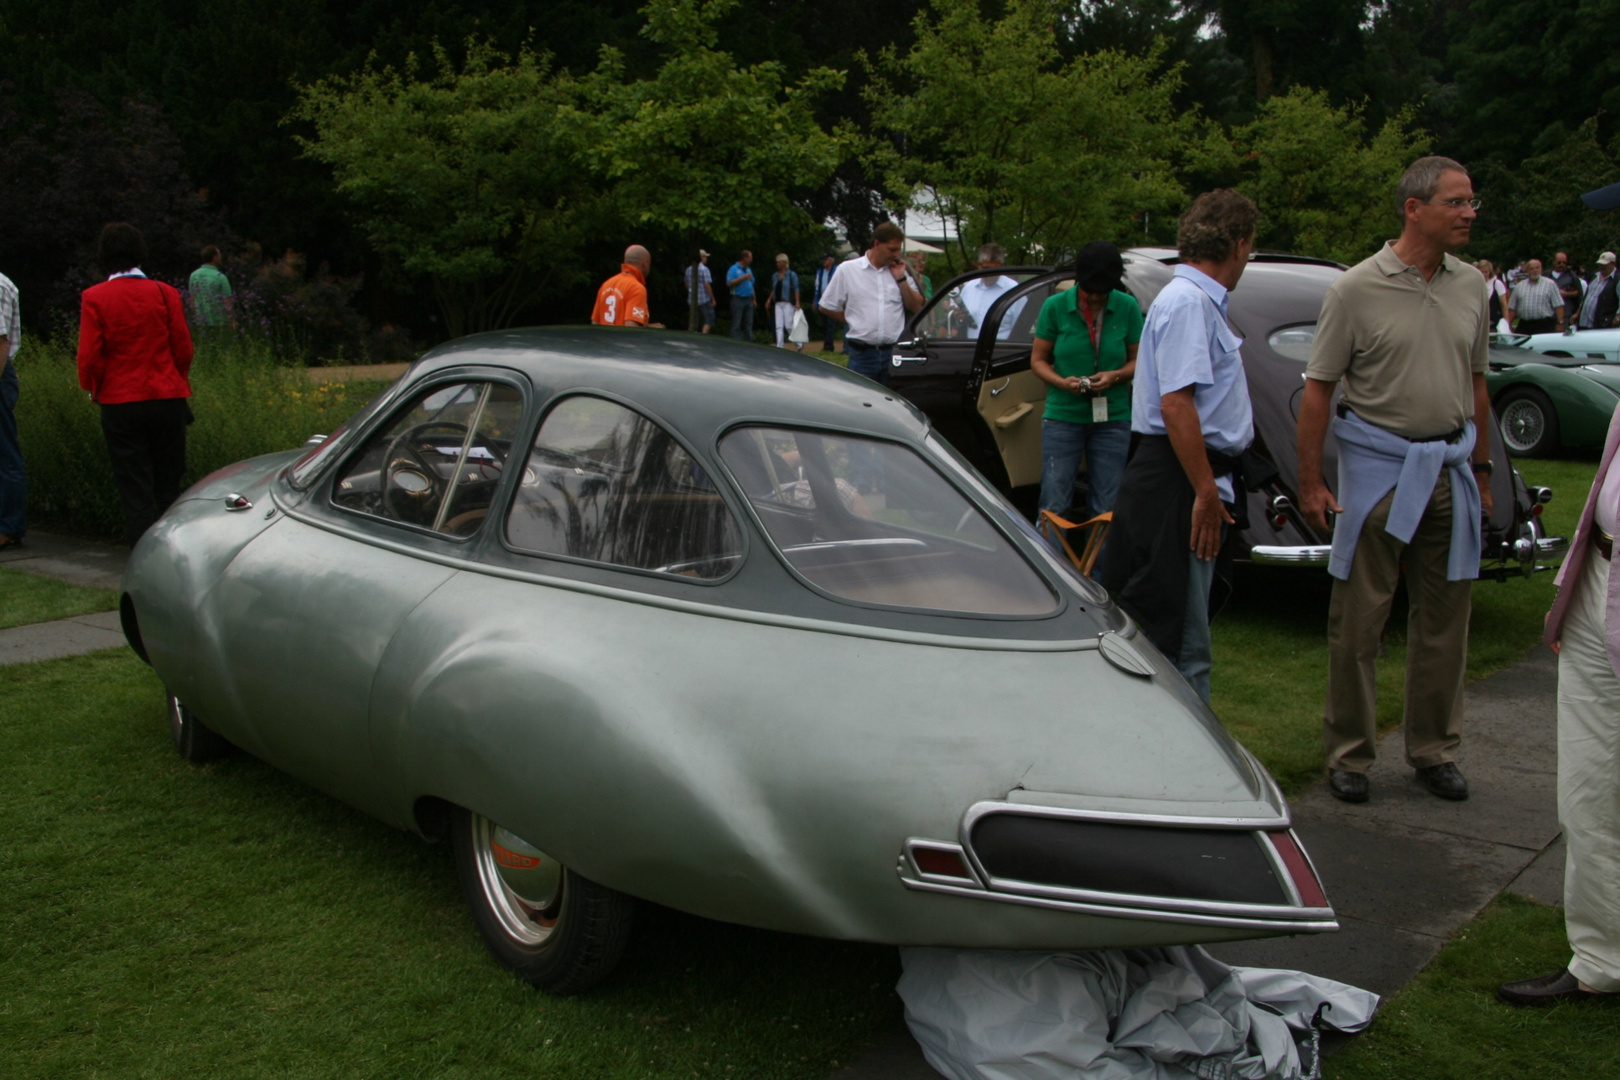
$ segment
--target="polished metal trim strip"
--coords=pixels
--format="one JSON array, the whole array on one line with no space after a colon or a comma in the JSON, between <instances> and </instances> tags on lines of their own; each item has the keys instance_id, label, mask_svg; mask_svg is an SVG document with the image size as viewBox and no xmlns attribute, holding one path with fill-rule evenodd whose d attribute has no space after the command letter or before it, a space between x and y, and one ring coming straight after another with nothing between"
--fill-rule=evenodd
<instances>
[{"instance_id":1,"label":"polished metal trim strip","mask_svg":"<svg viewBox=\"0 0 1620 1080\"><path fill-rule=\"evenodd\" d=\"M1098 650L1099 637L1050 641L967 637L888 629L857 624L773 614L683 600L486 564L466 557L451 556L392 541L319 517L289 505L273 489L271 495L286 515L305 524L374 547L456 569L509 580L513 580L696 615L788 629L918 645L977 651L1055 653Z\"/></svg>"},{"instance_id":2,"label":"polished metal trim strip","mask_svg":"<svg viewBox=\"0 0 1620 1080\"><path fill-rule=\"evenodd\" d=\"M1311 545L1295 546L1273 545L1255 545L1250 550L1250 557L1255 563L1265 565L1328 566L1332 550L1331 545Z\"/></svg>"},{"instance_id":3,"label":"polished metal trim strip","mask_svg":"<svg viewBox=\"0 0 1620 1080\"><path fill-rule=\"evenodd\" d=\"M983 881L960 845L917 837L910 837L905 842L902 857L901 877L905 877L905 868L909 867L912 875L921 880L941 884L955 885L965 888L971 887L962 883L963 879L952 876L934 874L922 870L913 853L918 848L948 852L959 857L972 876L973 887L984 888Z\"/></svg>"},{"instance_id":4,"label":"polished metal trim strip","mask_svg":"<svg viewBox=\"0 0 1620 1080\"><path fill-rule=\"evenodd\" d=\"M960 842L971 851L971 830L980 818L997 813L1017 814L1023 816L1078 819L1149 826L1255 831L1290 828L1291 823L1287 812L1275 817L1218 817L1187 815L1159 815L1143 813L1052 807L1029 803L1014 803L987 800L971 805L964 815Z\"/></svg>"},{"instance_id":5,"label":"polished metal trim strip","mask_svg":"<svg viewBox=\"0 0 1620 1080\"><path fill-rule=\"evenodd\" d=\"M1124 907L1112 904L1076 901L1047 897L988 891L913 879L900 874L902 884L909 889L1056 910L1110 917L1209 926L1264 930L1280 934L1288 933L1336 931L1340 928L1332 909L1283 909L1294 918L1268 918L1254 914L1243 916ZM1308 911L1322 911L1325 915L1314 919L1297 917ZM1266 909L1250 908L1251 913Z\"/></svg>"}]
</instances>

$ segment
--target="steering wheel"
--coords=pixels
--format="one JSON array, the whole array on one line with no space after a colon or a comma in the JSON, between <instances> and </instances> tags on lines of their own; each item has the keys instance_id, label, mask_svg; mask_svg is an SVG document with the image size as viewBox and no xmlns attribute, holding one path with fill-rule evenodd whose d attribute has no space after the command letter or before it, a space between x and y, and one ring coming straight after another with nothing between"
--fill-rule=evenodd
<instances>
[{"instance_id":1,"label":"steering wheel","mask_svg":"<svg viewBox=\"0 0 1620 1080\"><path fill-rule=\"evenodd\" d=\"M385 452L382 482L383 502L393 518L418 524L431 523L432 516L463 463L458 458L453 461L449 480L440 474L438 466L444 463L428 460L420 444L431 431L453 436L460 445L468 431L467 425L446 421L429 421L411 426L391 440ZM401 472L424 478L426 486L416 490L398 482ZM492 446L488 451L495 456L497 467L504 467L505 457ZM411 496L409 503L398 501L405 496ZM418 519L426 516L427 523Z\"/></svg>"}]
</instances>

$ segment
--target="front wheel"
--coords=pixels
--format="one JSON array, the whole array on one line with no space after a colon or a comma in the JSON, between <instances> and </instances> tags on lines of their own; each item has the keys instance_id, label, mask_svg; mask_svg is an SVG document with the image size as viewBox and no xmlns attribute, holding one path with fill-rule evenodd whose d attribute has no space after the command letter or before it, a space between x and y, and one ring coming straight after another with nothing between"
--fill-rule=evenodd
<instances>
[{"instance_id":1,"label":"front wheel","mask_svg":"<svg viewBox=\"0 0 1620 1080\"><path fill-rule=\"evenodd\" d=\"M499 962L526 981L549 993L563 995L581 992L603 981L617 965L627 944L634 900L569 870L516 835L473 812L456 807L452 819L453 842L461 889L484 941Z\"/></svg>"},{"instance_id":2,"label":"front wheel","mask_svg":"<svg viewBox=\"0 0 1620 1080\"><path fill-rule=\"evenodd\" d=\"M1529 386L1516 386L1504 392L1497 402L1498 423L1504 443L1511 454L1521 457L1550 457L1559 447L1559 423L1554 406L1550 398L1540 390Z\"/></svg>"}]
</instances>

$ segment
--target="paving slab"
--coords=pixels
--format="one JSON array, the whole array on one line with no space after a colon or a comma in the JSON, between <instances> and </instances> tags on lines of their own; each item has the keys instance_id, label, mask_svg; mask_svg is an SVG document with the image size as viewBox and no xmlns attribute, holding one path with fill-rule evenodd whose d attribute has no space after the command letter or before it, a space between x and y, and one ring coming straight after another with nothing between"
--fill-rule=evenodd
<instances>
[{"instance_id":1,"label":"paving slab","mask_svg":"<svg viewBox=\"0 0 1620 1080\"><path fill-rule=\"evenodd\" d=\"M7 568L56 578L77 585L119 589L130 550L122 546L48 533L29 531L21 545L0 552L0 565Z\"/></svg>"},{"instance_id":2,"label":"paving slab","mask_svg":"<svg viewBox=\"0 0 1620 1080\"><path fill-rule=\"evenodd\" d=\"M1399 728L1380 739L1369 803L1351 806L1334 800L1322 782L1290 803L1296 828L1339 915L1340 932L1218 944L1209 951L1230 964L1303 970L1388 995L1404 986L1431 961L1447 940L1504 890L1547 903L1561 903L1564 856L1556 814L1555 656L1539 647L1526 660L1467 687L1460 766L1470 782L1471 798L1457 804L1438 799L1419 787L1403 756L1404 734ZM881 1038L861 1059L835 1074L833 1080L933 1080L937 1076L903 1025Z\"/></svg>"},{"instance_id":3,"label":"paving slab","mask_svg":"<svg viewBox=\"0 0 1620 1080\"><path fill-rule=\"evenodd\" d=\"M0 630L0 666L35 662L82 654L108 648L127 646L121 629L118 612L101 612L42 623Z\"/></svg>"}]
</instances>

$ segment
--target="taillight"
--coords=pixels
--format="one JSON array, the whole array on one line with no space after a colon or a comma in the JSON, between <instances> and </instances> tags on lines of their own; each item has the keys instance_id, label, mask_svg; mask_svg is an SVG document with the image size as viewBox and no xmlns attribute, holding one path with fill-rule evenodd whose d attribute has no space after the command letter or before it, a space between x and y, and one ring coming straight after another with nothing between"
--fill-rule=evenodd
<instances>
[{"instance_id":1,"label":"taillight","mask_svg":"<svg viewBox=\"0 0 1620 1080\"><path fill-rule=\"evenodd\" d=\"M1325 908L1329 906L1324 891L1303 851L1290 830L1267 832L1268 837L1292 879L1300 896L1302 905L1309 908Z\"/></svg>"},{"instance_id":2,"label":"taillight","mask_svg":"<svg viewBox=\"0 0 1620 1080\"><path fill-rule=\"evenodd\" d=\"M972 876L959 853L933 848L915 847L912 851L912 857L919 871L928 874L972 880Z\"/></svg>"}]
</instances>

